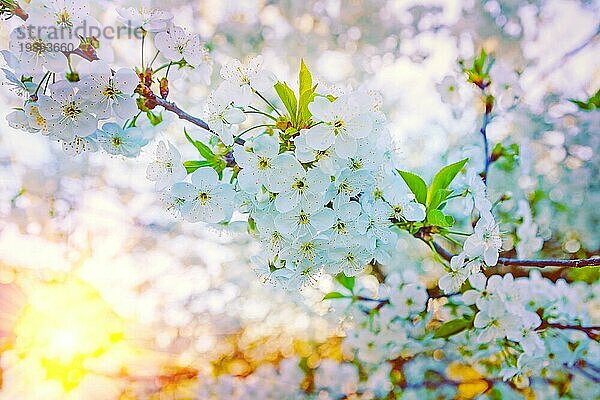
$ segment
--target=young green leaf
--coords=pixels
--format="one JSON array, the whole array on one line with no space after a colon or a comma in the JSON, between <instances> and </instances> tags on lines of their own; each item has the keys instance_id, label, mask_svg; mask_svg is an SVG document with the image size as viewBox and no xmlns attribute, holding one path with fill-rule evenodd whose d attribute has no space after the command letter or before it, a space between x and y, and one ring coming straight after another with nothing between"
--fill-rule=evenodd
<instances>
[{"instance_id":1,"label":"young green leaf","mask_svg":"<svg viewBox=\"0 0 600 400\"><path fill-rule=\"evenodd\" d=\"M318 85L314 85L313 87L301 93L299 102L298 117L298 122L300 127L306 124L312 118L312 114L307 106L314 100L316 96L315 91Z\"/></svg>"},{"instance_id":2,"label":"young green leaf","mask_svg":"<svg viewBox=\"0 0 600 400\"><path fill-rule=\"evenodd\" d=\"M494 165L502 170L509 172L513 170L516 166L518 162L520 150L518 144L514 143L506 146L498 142L494 147L491 154L491 160L494 164Z\"/></svg>"},{"instance_id":3,"label":"young green leaf","mask_svg":"<svg viewBox=\"0 0 600 400\"><path fill-rule=\"evenodd\" d=\"M303 60L301 62L299 77L299 90L298 113L297 119L298 125L303 125L311 119L312 115L307 107L314 99L317 85L313 86L311 73L306 66Z\"/></svg>"},{"instance_id":4,"label":"young green leaf","mask_svg":"<svg viewBox=\"0 0 600 400\"><path fill-rule=\"evenodd\" d=\"M336 276L336 280L343 286L352 292L353 292L354 287L355 283L355 278L353 277L346 277L344 273L340 273Z\"/></svg>"},{"instance_id":5,"label":"young green leaf","mask_svg":"<svg viewBox=\"0 0 600 400\"><path fill-rule=\"evenodd\" d=\"M427 220L429 224L445 228L453 226L452 225L449 220L448 220L446 215L440 210L436 209L432 209L427 212Z\"/></svg>"},{"instance_id":6,"label":"young green leaf","mask_svg":"<svg viewBox=\"0 0 600 400\"><path fill-rule=\"evenodd\" d=\"M444 167L436 174L429 188L427 196L427 200L428 204L430 204L434 194L441 189L447 189L458 173L462 170L466 163L467 163L468 159L464 159L462 160Z\"/></svg>"},{"instance_id":7,"label":"young green leaf","mask_svg":"<svg viewBox=\"0 0 600 400\"><path fill-rule=\"evenodd\" d=\"M589 99L585 100L569 99L569 101L578 106L580 110L585 111L592 111L600 108L600 88Z\"/></svg>"},{"instance_id":8,"label":"young green leaf","mask_svg":"<svg viewBox=\"0 0 600 400\"><path fill-rule=\"evenodd\" d=\"M458 333L472 326L473 320L471 319L455 319L457 320L452 320L443 324L435 330L433 338L447 338Z\"/></svg>"},{"instance_id":9,"label":"young green leaf","mask_svg":"<svg viewBox=\"0 0 600 400\"><path fill-rule=\"evenodd\" d=\"M197 141L193 139L188 135L187 131L184 130L184 134L187 140L198 150L200 154L205 160L212 161L216 159L217 157L207 145L199 141Z\"/></svg>"},{"instance_id":10,"label":"young green leaf","mask_svg":"<svg viewBox=\"0 0 600 400\"><path fill-rule=\"evenodd\" d=\"M152 126L156 126L162 122L163 120L162 113L160 113L156 114L151 111L147 111L146 114L148 119Z\"/></svg>"},{"instance_id":11,"label":"young green leaf","mask_svg":"<svg viewBox=\"0 0 600 400\"><path fill-rule=\"evenodd\" d=\"M313 87L312 84L312 77L310 72L306 66L303 59L301 61L299 76L299 93L301 94L305 91L309 90Z\"/></svg>"},{"instance_id":12,"label":"young green leaf","mask_svg":"<svg viewBox=\"0 0 600 400\"><path fill-rule=\"evenodd\" d=\"M427 207L427 209L432 210L432 209L443 208L444 203L447 198L453 193L453 191L448 189L438 189L432 196Z\"/></svg>"},{"instance_id":13,"label":"young green leaf","mask_svg":"<svg viewBox=\"0 0 600 400\"><path fill-rule=\"evenodd\" d=\"M413 173L407 171L403 171L397 170L397 171L406 183L409 188L415 196L416 200L420 203L424 205L426 204L427 194L427 185L423 179L419 176Z\"/></svg>"},{"instance_id":14,"label":"young green leaf","mask_svg":"<svg viewBox=\"0 0 600 400\"><path fill-rule=\"evenodd\" d=\"M478 57L475 58L473 62L473 70L478 73L480 74L484 71L482 71L483 65L485 61L486 56L487 56L484 48L482 48Z\"/></svg>"},{"instance_id":15,"label":"young green leaf","mask_svg":"<svg viewBox=\"0 0 600 400\"><path fill-rule=\"evenodd\" d=\"M284 105L290 116L292 124L296 126L297 120L297 113L298 105L297 100L295 94L291 88L284 82L279 82L274 85L274 87L277 93Z\"/></svg>"},{"instance_id":16,"label":"young green leaf","mask_svg":"<svg viewBox=\"0 0 600 400\"><path fill-rule=\"evenodd\" d=\"M323 300L332 299L347 298L349 297L342 294L343 293L335 292L330 292L323 297Z\"/></svg>"},{"instance_id":17,"label":"young green leaf","mask_svg":"<svg viewBox=\"0 0 600 400\"><path fill-rule=\"evenodd\" d=\"M203 161L185 161L184 163L184 167L185 167L188 174L192 173L198 169L204 167L209 167L213 165L210 161L206 161L202 160Z\"/></svg>"}]
</instances>

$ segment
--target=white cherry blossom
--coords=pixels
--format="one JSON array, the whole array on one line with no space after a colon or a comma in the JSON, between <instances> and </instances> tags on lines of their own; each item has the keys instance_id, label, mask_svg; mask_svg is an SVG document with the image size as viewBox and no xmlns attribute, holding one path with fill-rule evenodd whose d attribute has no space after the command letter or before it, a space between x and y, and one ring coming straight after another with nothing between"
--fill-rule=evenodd
<instances>
[{"instance_id":1,"label":"white cherry blossom","mask_svg":"<svg viewBox=\"0 0 600 400\"><path fill-rule=\"evenodd\" d=\"M461 96L459 90L459 85L455 77L451 76L446 76L441 82L436 85L437 90L440 95L443 102L454 106L459 104L461 101Z\"/></svg>"},{"instance_id":2,"label":"white cherry blossom","mask_svg":"<svg viewBox=\"0 0 600 400\"><path fill-rule=\"evenodd\" d=\"M99 118L107 118L114 116L124 119L132 118L137 113L138 109L135 101L132 96L139 82L138 76L132 69L126 68L121 68L113 74L108 64L101 61L96 61L91 64L90 70L90 74L82 79L80 83L80 95L88 99Z\"/></svg>"},{"instance_id":3,"label":"white cherry blossom","mask_svg":"<svg viewBox=\"0 0 600 400\"><path fill-rule=\"evenodd\" d=\"M63 38L58 39L53 37L50 28L43 26L25 25L12 30L9 40L11 52L16 55L18 62L18 68L20 72L29 76L45 72L45 70L57 73L60 73L67 69L67 59L65 55L62 51L71 51L75 49L79 46L79 38Z\"/></svg>"},{"instance_id":4,"label":"white cherry blossom","mask_svg":"<svg viewBox=\"0 0 600 400\"><path fill-rule=\"evenodd\" d=\"M384 244L388 244L394 242L397 238L396 234L391 230L389 229L392 224L389 218L389 212L388 207L381 202L376 202L372 203L366 203L362 205L368 218L368 225L366 234L371 248L375 248L378 240Z\"/></svg>"},{"instance_id":5,"label":"white cherry blossom","mask_svg":"<svg viewBox=\"0 0 600 400\"><path fill-rule=\"evenodd\" d=\"M275 79L272 73L263 69L263 59L261 55L248 60L247 64L243 64L237 59L232 59L223 64L220 74L223 79L231 84L232 89L231 98L235 100L235 104L241 106L247 105L252 101L253 89L263 94L274 87Z\"/></svg>"},{"instance_id":6,"label":"white cherry blossom","mask_svg":"<svg viewBox=\"0 0 600 400\"><path fill-rule=\"evenodd\" d=\"M324 202L324 197L330 182L330 178L318 169L314 168L307 171L303 167L295 158L291 153L284 153L273 159L273 164L278 173L272 177L271 184L273 191L278 194L275 200L275 206L279 212L285 213L298 207L306 210L311 211L321 208Z\"/></svg>"},{"instance_id":7,"label":"white cherry blossom","mask_svg":"<svg viewBox=\"0 0 600 400\"><path fill-rule=\"evenodd\" d=\"M444 293L448 294L457 292L470 275L470 271L465 265L465 254L464 252L453 257L450 261L450 271L445 274L439 279L438 286Z\"/></svg>"},{"instance_id":8,"label":"white cherry blossom","mask_svg":"<svg viewBox=\"0 0 600 400\"><path fill-rule=\"evenodd\" d=\"M51 96L39 95L38 106L39 113L46 121L48 133L53 135L60 139L67 141L73 140L76 136L85 137L90 135L96 131L97 127L97 118L91 113L95 110L88 101L75 91L75 87L66 81L62 81L50 86Z\"/></svg>"},{"instance_id":9,"label":"white cherry blossom","mask_svg":"<svg viewBox=\"0 0 600 400\"><path fill-rule=\"evenodd\" d=\"M325 264L325 270L329 273L333 275L343 272L347 276L355 276L363 272L365 265L374 258L368 248L366 247L364 238L355 236L347 238L347 241L342 245L341 243L330 251L328 255L330 260Z\"/></svg>"},{"instance_id":10,"label":"white cherry blossom","mask_svg":"<svg viewBox=\"0 0 600 400\"><path fill-rule=\"evenodd\" d=\"M169 142L160 141L156 150L156 160L149 164L146 171L146 175L148 179L155 182L156 190L162 190L171 185L179 181L182 181L187 175L186 170L181 161L181 157L179 151Z\"/></svg>"},{"instance_id":11,"label":"white cherry blossom","mask_svg":"<svg viewBox=\"0 0 600 400\"><path fill-rule=\"evenodd\" d=\"M308 105L314 120L321 122L310 128L306 133L306 143L315 150L325 150L332 145L337 155L343 158L351 157L355 155L358 147L357 139L368 136L372 127L372 119L359 106L359 102L350 95L348 96L343 96L333 101L331 101L325 97L316 97L314 101Z\"/></svg>"},{"instance_id":12,"label":"white cherry blossom","mask_svg":"<svg viewBox=\"0 0 600 400\"><path fill-rule=\"evenodd\" d=\"M485 343L508 336L515 336L519 335L521 324L520 320L510 313L503 307L503 303L489 303L486 307L480 310L475 317L474 322L474 327L481 330L477 338L480 343Z\"/></svg>"},{"instance_id":13,"label":"white cherry blossom","mask_svg":"<svg viewBox=\"0 0 600 400\"><path fill-rule=\"evenodd\" d=\"M416 202L414 194L397 187L385 194L385 198L387 201L390 208L390 217L402 221L402 220L411 221L423 221L426 216L425 206Z\"/></svg>"},{"instance_id":14,"label":"white cherry blossom","mask_svg":"<svg viewBox=\"0 0 600 400\"><path fill-rule=\"evenodd\" d=\"M499 228L496 222L492 219L481 217L474 228L474 233L465 240L464 246L464 250L467 256L472 257L482 257L485 262L488 266L494 266L498 263L499 254L502 244Z\"/></svg>"},{"instance_id":15,"label":"white cherry blossom","mask_svg":"<svg viewBox=\"0 0 600 400\"><path fill-rule=\"evenodd\" d=\"M225 145L232 145L234 141L234 135L237 131L237 125L243 122L246 118L245 114L238 108L233 106L231 94L232 86L224 81L209 97L207 101L208 124L210 129L214 131Z\"/></svg>"},{"instance_id":16,"label":"white cherry blossom","mask_svg":"<svg viewBox=\"0 0 600 400\"><path fill-rule=\"evenodd\" d=\"M332 245L337 246L345 244L355 236L364 235L369 224L369 220L366 214L362 212L362 207L358 202L349 200L342 197L338 197L333 202L333 210L335 213L335 221L332 226L329 233L331 238Z\"/></svg>"},{"instance_id":17,"label":"white cherry blossom","mask_svg":"<svg viewBox=\"0 0 600 400\"><path fill-rule=\"evenodd\" d=\"M343 160L336 155L332 148L329 148L325 150L316 150L306 144L306 132L309 130L303 129L298 136L294 138L295 149L294 152L297 159L303 163L313 163L314 166L321 169L325 173L331 175L335 175L342 169L344 162L350 160Z\"/></svg>"},{"instance_id":18,"label":"white cherry blossom","mask_svg":"<svg viewBox=\"0 0 600 400\"><path fill-rule=\"evenodd\" d=\"M200 168L191 175L191 184L187 183L178 183L173 186L172 191L174 195L185 200L181 210L184 219L190 222L196 222L201 221L209 223L218 223L230 217L232 211L234 196L235 194L231 185L220 182L217 174L212 168Z\"/></svg>"},{"instance_id":19,"label":"white cherry blossom","mask_svg":"<svg viewBox=\"0 0 600 400\"><path fill-rule=\"evenodd\" d=\"M251 193L256 193L263 184L268 190L272 190L271 177L275 174L281 173L273 164L273 160L279 153L279 142L275 137L268 135L262 135L252 141L251 147L238 145L234 145L234 156L237 163L242 169L238 175L238 182L242 190Z\"/></svg>"},{"instance_id":20,"label":"white cherry blossom","mask_svg":"<svg viewBox=\"0 0 600 400\"><path fill-rule=\"evenodd\" d=\"M394 290L390 298L390 302L399 317L405 318L412 314L420 312L424 310L428 299L428 296L425 288L417 284L403 284L398 290Z\"/></svg>"},{"instance_id":21,"label":"white cherry blossom","mask_svg":"<svg viewBox=\"0 0 600 400\"><path fill-rule=\"evenodd\" d=\"M303 209L298 209L278 215L275 220L275 228L284 235L295 238L307 235L314 236L332 227L335 220L335 215L332 209L326 208L322 208L316 212L306 211Z\"/></svg>"},{"instance_id":22,"label":"white cherry blossom","mask_svg":"<svg viewBox=\"0 0 600 400\"><path fill-rule=\"evenodd\" d=\"M162 204L164 208L169 214L175 218L178 218L182 216L182 209L186 202L186 199L177 193L181 191L182 187L190 184L187 183L179 182L172 186L168 187L160 192L159 199ZM181 189L176 192L175 189L177 187Z\"/></svg>"},{"instance_id":23,"label":"white cherry blossom","mask_svg":"<svg viewBox=\"0 0 600 400\"><path fill-rule=\"evenodd\" d=\"M177 62L183 59L189 64L196 67L206 61L206 51L199 35L188 35L182 27L176 26L172 26L167 31L158 33L155 37L154 42L157 49L161 52L164 57L173 62Z\"/></svg>"},{"instance_id":24,"label":"white cherry blossom","mask_svg":"<svg viewBox=\"0 0 600 400\"><path fill-rule=\"evenodd\" d=\"M147 144L147 140L144 136L142 129L138 127L123 128L119 125L115 123L110 122L104 124L101 129L96 131L96 139L107 153L114 155L122 155L126 157L135 157L140 154L141 147Z\"/></svg>"},{"instance_id":25,"label":"white cherry blossom","mask_svg":"<svg viewBox=\"0 0 600 400\"><path fill-rule=\"evenodd\" d=\"M471 195L473 199L473 205L476 210L480 213L482 217L489 219L493 217L491 213L492 208L492 204L488 198L486 192L487 188L483 180L475 170L471 168L467 172L468 186L468 190Z\"/></svg>"},{"instance_id":26,"label":"white cherry blossom","mask_svg":"<svg viewBox=\"0 0 600 400\"><path fill-rule=\"evenodd\" d=\"M17 96L24 97L30 96L31 94L35 93L37 86L34 82L29 80L25 81L19 77L12 71L5 68L1 68L4 74L7 81L2 83L3 86L9 86L11 91L13 91ZM2 51L3 55L5 55L5 60L13 54L7 51ZM18 60L17 63L18 66Z\"/></svg>"},{"instance_id":27,"label":"white cherry blossom","mask_svg":"<svg viewBox=\"0 0 600 400\"><path fill-rule=\"evenodd\" d=\"M84 137L76 136L73 140L69 141L62 141L62 147L66 154L76 156L83 153L88 152L94 152L98 150L99 144L97 141L96 135L92 133L92 135Z\"/></svg>"},{"instance_id":28,"label":"white cherry blossom","mask_svg":"<svg viewBox=\"0 0 600 400\"><path fill-rule=\"evenodd\" d=\"M172 25L173 16L170 12L161 10L143 7L137 8L133 7L123 8L117 9L117 13L118 13L122 22L133 28L141 28L146 31L151 32L162 32L168 29Z\"/></svg>"},{"instance_id":29,"label":"white cherry blossom","mask_svg":"<svg viewBox=\"0 0 600 400\"><path fill-rule=\"evenodd\" d=\"M331 197L340 197L349 198L356 197L367 190L374 182L374 177L372 171L362 170L355 171L347 168L340 171L338 175L332 183L329 190Z\"/></svg>"},{"instance_id":30,"label":"white cherry blossom","mask_svg":"<svg viewBox=\"0 0 600 400\"><path fill-rule=\"evenodd\" d=\"M90 27L89 22L96 22L90 16L90 9L89 5L86 1L74 0L45 0L42 4L38 4L30 10L28 21L35 25L42 26L48 26L49 21L55 27L64 31L62 32L71 31L75 28L82 28L84 20Z\"/></svg>"}]
</instances>

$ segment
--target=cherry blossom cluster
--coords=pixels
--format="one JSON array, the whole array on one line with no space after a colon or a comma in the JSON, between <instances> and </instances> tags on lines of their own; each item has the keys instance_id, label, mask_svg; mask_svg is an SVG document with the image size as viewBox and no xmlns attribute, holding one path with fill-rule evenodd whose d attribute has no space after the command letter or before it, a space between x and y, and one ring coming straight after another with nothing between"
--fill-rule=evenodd
<instances>
[{"instance_id":1,"label":"cherry blossom cluster","mask_svg":"<svg viewBox=\"0 0 600 400\"><path fill-rule=\"evenodd\" d=\"M161 144L156 162L150 164L148 176L162 189L169 183L163 196L169 208L178 210L186 221L216 223L231 220L234 209L246 215L266 251L256 259L257 271L263 280L291 289L297 289L316 281L317 276L322 273L354 276L363 271L365 265L376 260L385 263L397 240L392 221L424 221L426 208L419 204L399 175L393 173L392 158L387 148L390 140L377 94L365 91L348 91L337 95L313 93L305 111L307 116L303 121L275 108L260 110L266 96L270 96L277 79L262 67L261 58L255 58L244 64L234 59L222 67L221 74L224 80L208 99L207 120L210 127L219 137L221 142L232 149L228 156L235 164L234 174L220 180L216 170L201 167L191 174L190 181L176 182L182 178L172 166L177 164L180 156L170 144ZM245 123L247 115L257 113L271 122L267 128L242 142L239 125Z\"/></svg>"},{"instance_id":2,"label":"cherry blossom cluster","mask_svg":"<svg viewBox=\"0 0 600 400\"><path fill-rule=\"evenodd\" d=\"M293 290L316 282L320 274L355 276L369 264L387 263L396 244L398 228L411 232L430 223L430 210L447 219L439 209L431 210L429 195L426 204L395 170L396 162L379 95L365 89L320 89L303 63L301 68L297 93L264 68L261 56L244 63L234 59L226 62L219 71L223 82L208 96L206 110L207 127L219 140L208 145L190 138L203 158L186 171L178 151L171 143L161 142L157 149L157 159L148 168L147 178L155 182L168 209L190 222L227 223L243 214L266 251L254 262L261 279ZM152 36L157 55L148 64L142 56L141 68L113 68L97 58L98 38L79 37L76 50L66 51L43 45L40 29L24 29L31 26L38 28L42 21L51 21L54 28L70 31L89 19L87 5L77 2L38 1L30 5L28 19L11 34L11 51L2 51L8 68L3 71L17 93L24 98L23 105L7 116L10 126L30 132L40 133L60 142L66 150L77 154L102 148L109 154L135 158L153 138L153 130L142 129L145 116L151 124L160 123L161 115L154 112L159 104L152 85L159 84L160 98L165 99L169 94L168 74L171 69L186 69L208 80L212 69L205 47L198 35L190 35L172 22L173 16L165 11L132 8L119 10L120 19L133 29L142 29L142 47L146 36ZM454 292L471 276L477 279L481 265L495 266L501 242L481 178L473 172L470 185L475 206L481 217L472 236L466 240L464 251L453 259L440 283L445 292ZM159 56L168 62L158 68L151 65ZM440 198L436 204L442 208L446 198ZM76 56L80 62L75 70L72 64Z\"/></svg>"},{"instance_id":3,"label":"cherry blossom cluster","mask_svg":"<svg viewBox=\"0 0 600 400\"><path fill-rule=\"evenodd\" d=\"M577 327L590 325L590 317L586 311L586 302L599 300L593 293L593 287L583 283L569 285L564 281L553 282L534 271L530 277L515 278L511 275L494 275L484 279L462 294L451 296L443 301L431 299L415 277L406 272L402 276L390 275L385 284L378 287L367 281L358 281L352 289L355 298L363 299L352 306L353 325L357 328L350 330L345 343L361 362L375 365L397 359L414 359L403 366L405 374L409 371L412 363L418 363L420 354L442 349L448 362L465 360L490 382L495 380L508 382L516 389L538 384L534 379L571 379L564 369L573 371L582 380L589 379L589 374L594 375L595 361L600 347L590 334ZM437 369L433 364L427 364L424 368ZM444 345L440 341L450 339ZM438 328L431 330L432 325Z\"/></svg>"},{"instance_id":4,"label":"cherry blossom cluster","mask_svg":"<svg viewBox=\"0 0 600 400\"><path fill-rule=\"evenodd\" d=\"M313 78L303 61L297 82L284 83L264 67L262 57L226 60L220 68L221 83L208 95L203 119L191 116L171 102L169 72L182 70L209 84L213 66L201 38L174 24L172 14L160 10L128 8L118 10L120 19L131 29L140 29L142 50L150 39L157 53L151 60L142 54L140 66L119 68L99 59L101 38L68 36L58 41L49 34L54 28L73 33L82 23L96 24L84 2L35 0L27 6L28 18L12 32L10 50L3 50L5 79L22 101L7 117L10 126L60 142L67 152L76 154L101 149L114 156L137 157L154 138L154 131L145 125L158 125L167 111L205 130L212 138L204 141L184 131L185 138L197 151L197 159L184 161L174 142L160 141L146 173L167 210L184 221L218 227L242 222L263 247L251 261L261 281L295 292L335 278L341 288L324 296L336 310L343 310L345 361L322 360L309 379L315 398L341 398L357 395L369 398L386 397L395 386L419 398L422 390L432 390L424 376L437 376L436 398L456 397L459 384L447 376L446 364L468 362L482 382L507 391L495 394L508 398L513 389L572 379L587 379L599 370L593 361L598 358L597 328L586 328L592 321L584 302L597 300L596 287L580 283L553 282L534 272L528 278L494 274L504 244L495 207L488 197L486 180L490 159L486 150L485 171L477 171L466 158L442 168L428 185L420 176L402 169L393 150L380 95L364 88L333 88ZM275 366L263 366L247 380L225 376L203 383L200 398L274 398L306 398L306 374L294 358ZM400 233L429 246L444 270L435 288L395 258ZM517 214L520 219L515 250L518 256L531 256L544 245L528 202L520 201ZM486 91L491 81L484 71L485 52L468 72L471 80L486 94L483 136L493 103ZM438 86L446 103L460 103L455 78L445 78ZM458 224L446 206L459 197L470 203ZM440 252L433 235L454 243L457 254ZM381 271L380 283L364 271ZM455 184L456 176L463 177L465 184ZM465 233L453 228L463 222Z\"/></svg>"},{"instance_id":5,"label":"cherry blossom cluster","mask_svg":"<svg viewBox=\"0 0 600 400\"><path fill-rule=\"evenodd\" d=\"M333 399L356 396L365 399L424 395L428 398L456 398L470 383L476 393L486 392L493 398L522 398L522 390L533 388L538 396L557 398L557 383L575 382L580 391L577 398L594 398L598 393L593 381L600 345L578 329L562 329L589 323L590 317L584 309L587 302L599 302L588 284L567 285L563 280L555 283L534 272L530 277L515 278L511 275L493 275L481 286L446 299L431 298L416 274L406 271L400 274L391 274L382 285L370 276L358 277L355 282L340 287L340 297L331 298L331 304L345 317L346 335L342 342L344 360L322 359L314 369L299 368L300 359L285 359L277 369L271 365L261 367L245 380L226 375L207 381L200 389L203 398L218 398L226 394L232 398L241 398L249 393L285 398ZM309 391L297 389L308 381L314 382ZM278 384L265 384L271 380Z\"/></svg>"},{"instance_id":6,"label":"cherry blossom cluster","mask_svg":"<svg viewBox=\"0 0 600 400\"><path fill-rule=\"evenodd\" d=\"M23 104L7 115L7 119L11 127L33 133L41 133L51 140L60 142L65 150L74 154L101 149L112 155L136 157L154 136L151 130L144 132L136 122L142 113L146 113L154 126L160 120L142 103L139 95L140 73L144 72L144 61L141 68L126 67L115 70L98 58L97 51L103 44L97 36L80 36L82 32L101 32L100 23L91 17L88 2L40 0L31 2L27 7L28 17L23 24L13 29L10 38L10 49L1 51L7 68L3 68L6 79L14 93L23 99ZM143 38L153 34L155 47L166 61L176 63L177 68L190 70L207 80L211 70L211 63L206 48L198 35L187 35L183 29L172 24L173 15L168 12L142 8L118 9L120 19L128 30L141 30Z\"/></svg>"}]
</instances>

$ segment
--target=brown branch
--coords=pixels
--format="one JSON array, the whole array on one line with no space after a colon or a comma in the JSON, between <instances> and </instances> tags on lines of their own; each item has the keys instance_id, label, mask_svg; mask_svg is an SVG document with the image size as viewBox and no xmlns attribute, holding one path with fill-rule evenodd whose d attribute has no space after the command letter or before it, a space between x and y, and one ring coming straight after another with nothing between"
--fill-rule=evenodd
<instances>
[{"instance_id":1,"label":"brown branch","mask_svg":"<svg viewBox=\"0 0 600 400\"><path fill-rule=\"evenodd\" d=\"M600 257L595 257L584 259L571 259L567 260L549 259L541 259L537 260L527 259L516 259L500 257L498 263L503 265L510 266L535 267L542 267L540 268L549 267L576 268L581 268L591 266L600 266Z\"/></svg>"},{"instance_id":2,"label":"brown branch","mask_svg":"<svg viewBox=\"0 0 600 400\"><path fill-rule=\"evenodd\" d=\"M209 125L203 120L199 118L193 116L179 108L174 102L166 100L152 92L144 92L144 97L150 101L150 102L162 107L166 110L175 114L181 119L189 122L209 132L214 135L218 136L214 131L210 129ZM245 142L243 138L236 137L234 142L240 145L244 145Z\"/></svg>"},{"instance_id":3,"label":"brown branch","mask_svg":"<svg viewBox=\"0 0 600 400\"><path fill-rule=\"evenodd\" d=\"M600 266L600 257L596 257L585 259L557 260L559 259L519 259L500 257L498 260L498 264L509 266L532 267L542 268L547 267L577 268L581 268L591 266ZM441 256L446 260L449 261L454 255L439 244L433 240L433 245L437 252Z\"/></svg>"},{"instance_id":4,"label":"brown branch","mask_svg":"<svg viewBox=\"0 0 600 400\"><path fill-rule=\"evenodd\" d=\"M544 320L543 319L542 324L535 330L543 330L548 328L552 328L566 330L576 330L584 333L591 339L596 341L600 339L600 326L592 326L586 327L575 325L567 325L556 323L550 323Z\"/></svg>"},{"instance_id":5,"label":"brown branch","mask_svg":"<svg viewBox=\"0 0 600 400\"><path fill-rule=\"evenodd\" d=\"M157 103L155 104L164 108L164 109L177 115L181 119L190 122L195 125L214 134L215 134L210 128L206 122L199 118L193 116L184 111L178 107L175 103L162 98L153 93L145 96L147 98L152 102Z\"/></svg>"}]
</instances>

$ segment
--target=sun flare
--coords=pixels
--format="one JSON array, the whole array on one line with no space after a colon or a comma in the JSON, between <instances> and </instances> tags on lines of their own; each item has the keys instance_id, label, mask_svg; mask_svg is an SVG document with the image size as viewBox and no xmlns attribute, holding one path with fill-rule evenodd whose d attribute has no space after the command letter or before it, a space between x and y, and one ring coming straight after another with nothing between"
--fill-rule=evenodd
<instances>
[{"instance_id":1,"label":"sun flare","mask_svg":"<svg viewBox=\"0 0 600 400\"><path fill-rule=\"evenodd\" d=\"M76 388L88 374L99 374L95 367L101 364L102 358L112 354L126 354L132 351L124 339L124 321L115 313L94 288L81 281L73 279L64 282L30 286L28 290L28 301L17 318L14 328L14 346L11 351L17 359L39 366L39 372L46 384L53 385L59 384L66 393ZM110 364L119 363L113 359Z\"/></svg>"}]
</instances>

